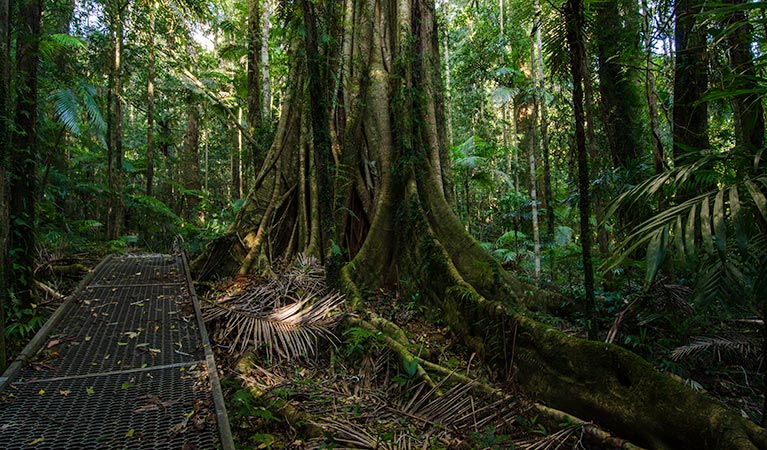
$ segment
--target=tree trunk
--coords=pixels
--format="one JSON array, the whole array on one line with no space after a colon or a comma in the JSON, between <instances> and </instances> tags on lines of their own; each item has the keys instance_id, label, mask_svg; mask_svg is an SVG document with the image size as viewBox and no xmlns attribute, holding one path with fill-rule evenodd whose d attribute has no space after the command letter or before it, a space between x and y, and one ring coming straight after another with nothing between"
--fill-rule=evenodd
<instances>
[{"instance_id":1,"label":"tree trunk","mask_svg":"<svg viewBox=\"0 0 767 450\"><path fill-rule=\"evenodd\" d=\"M732 101L734 115L736 144L752 153L762 149L764 142L765 127L763 106L761 96L756 92L760 87L757 81L757 75L751 50L753 43L752 28L743 9L737 9L738 6L749 5L746 0L729 0L727 1L733 8L726 21L727 25L730 30L727 36L729 58L730 62L729 66L732 71L732 81L729 88L736 90L753 91L734 96Z\"/></svg>"},{"instance_id":2,"label":"tree trunk","mask_svg":"<svg viewBox=\"0 0 767 450\"><path fill-rule=\"evenodd\" d=\"M246 113L248 134L255 141L259 141L258 137L262 131L262 94L261 67L262 33L260 0L248 0L248 47L247 70L247 108ZM263 157L260 147L249 141L247 145L249 155L245 160L245 167L252 166L255 174L259 170Z\"/></svg>"},{"instance_id":3,"label":"tree trunk","mask_svg":"<svg viewBox=\"0 0 767 450\"><path fill-rule=\"evenodd\" d=\"M661 134L658 110L658 96L656 88L655 75L652 59L652 32L653 30L651 21L652 17L648 5L647 0L642 0L642 10L644 19L645 33L645 40L644 44L646 57L645 62L646 78L645 82L648 107L648 111L650 122L650 131L653 149L653 158L655 173L660 175L665 169L665 165L663 153L663 145L661 139Z\"/></svg>"},{"instance_id":4,"label":"tree trunk","mask_svg":"<svg viewBox=\"0 0 767 450\"><path fill-rule=\"evenodd\" d=\"M196 105L193 100L188 105L187 112L186 137L181 158L181 166L180 168L181 182L187 192L183 196L181 213L180 215L190 221L196 219L199 202L199 192L201 189L201 184L199 166L199 132L198 113Z\"/></svg>"},{"instance_id":5,"label":"tree trunk","mask_svg":"<svg viewBox=\"0 0 767 450\"><path fill-rule=\"evenodd\" d=\"M262 98L261 97L262 106L261 121L263 127L270 122L272 103L271 87L270 78L269 47L269 36L271 25L271 9L270 0L262 0L261 19L261 47L260 54L261 60L260 64L261 72ZM256 174L260 167L255 167ZM265 150L259 150L265 153Z\"/></svg>"},{"instance_id":6,"label":"tree trunk","mask_svg":"<svg viewBox=\"0 0 767 450\"><path fill-rule=\"evenodd\" d=\"M231 200L235 200L243 198L242 178L242 173L241 169L242 163L243 137L241 127L235 127L234 144L231 148L230 157L231 189ZM238 108L238 120L241 124L242 118L242 108Z\"/></svg>"},{"instance_id":7,"label":"tree trunk","mask_svg":"<svg viewBox=\"0 0 767 450\"><path fill-rule=\"evenodd\" d=\"M599 26L595 27L596 56L598 61L599 86L604 114L605 130L609 149L615 166L622 168L629 168L636 164L641 156L640 127L638 120L642 117L640 97L637 88L636 68L639 64L638 17L634 3L628 8L622 8L619 1L599 2L596 7Z\"/></svg>"},{"instance_id":8,"label":"tree trunk","mask_svg":"<svg viewBox=\"0 0 767 450\"><path fill-rule=\"evenodd\" d=\"M541 274L541 259L540 236L538 209L537 180L536 173L536 142L537 144L536 130L538 117L539 101L538 96L536 91L538 87L538 73L536 51L536 45L531 45L531 49L532 83L533 87L531 99L532 103L532 116L530 120L529 137L529 150L530 190L530 194L532 209L532 222L534 253L534 271L535 279L538 280Z\"/></svg>"},{"instance_id":9,"label":"tree trunk","mask_svg":"<svg viewBox=\"0 0 767 450\"><path fill-rule=\"evenodd\" d=\"M155 44L154 40L155 26L155 16L156 4L154 0L148 1L149 11L149 24L148 33L149 59L147 63L147 128L146 151L146 196L153 196L154 171L154 90L155 68Z\"/></svg>"},{"instance_id":10,"label":"tree trunk","mask_svg":"<svg viewBox=\"0 0 767 450\"><path fill-rule=\"evenodd\" d=\"M540 0L536 0L535 4L536 18L536 39L538 78L539 104L541 119L541 145L543 152L544 176L544 200L546 211L546 217L547 235L550 243L554 240L555 227L554 204L551 181L550 154L548 134L548 113L546 97L543 51L542 40L542 18L540 4Z\"/></svg>"},{"instance_id":11,"label":"tree trunk","mask_svg":"<svg viewBox=\"0 0 767 450\"><path fill-rule=\"evenodd\" d=\"M679 163L686 153L691 151L707 149L709 145L708 132L708 116L707 103L699 101L708 88L708 67L706 53L706 35L702 21L698 21L698 15L702 12L705 0L675 0L675 45L676 53L674 75L673 134L674 141L673 152L674 162Z\"/></svg>"},{"instance_id":12,"label":"tree trunk","mask_svg":"<svg viewBox=\"0 0 767 450\"><path fill-rule=\"evenodd\" d=\"M112 23L114 36L111 78L109 123L108 174L109 197L106 230L108 239L113 240L119 238L124 218L122 191L123 137L122 84L122 58L123 36L123 10L124 6L119 1L114 4Z\"/></svg>"},{"instance_id":13,"label":"tree trunk","mask_svg":"<svg viewBox=\"0 0 767 450\"><path fill-rule=\"evenodd\" d=\"M11 301L7 284L10 279L9 262L9 199L7 195L7 178L8 158L11 151L10 121L11 107L11 90L10 77L11 55L10 25L11 9L10 0L0 0L0 372L5 372L7 356L5 336L5 308Z\"/></svg>"},{"instance_id":14,"label":"tree trunk","mask_svg":"<svg viewBox=\"0 0 767 450\"><path fill-rule=\"evenodd\" d=\"M12 145L9 157L8 177L9 213L9 234L8 251L10 255L7 269L9 274L7 287L24 308L29 308L34 302L34 292L35 228L36 174L38 157L37 114L39 44L41 29L42 4L40 0L27 0L19 3L21 22L16 39L16 106L13 126L16 132L12 133Z\"/></svg>"},{"instance_id":15,"label":"tree trunk","mask_svg":"<svg viewBox=\"0 0 767 450\"><path fill-rule=\"evenodd\" d=\"M516 313L559 306L561 298L516 280L467 233L446 199L443 171L448 170L440 156L440 129L445 123L432 91L439 80L439 62L433 2L425 0L375 0L347 3L349 14L340 21L350 28L344 30L339 78L342 96L318 99L310 106L309 94L319 92L327 96L336 90L310 88L309 63L313 57L311 23L305 27L306 35L292 41L290 80L275 138L262 169L228 233L212 243L193 265L199 277L267 270L269 262L311 249L342 253L348 262L340 269L339 282L351 305L362 307L362 292L378 292L380 288L399 289L401 299L417 292L439 310L444 321L499 374L514 374L522 390L559 408L611 427L613 431L647 445L663 449L686 447L704 449L767 448L763 430L663 375L636 356L616 346L573 338ZM339 205L333 217L338 235L335 245L316 246L317 236L325 225L319 222L320 191L316 136L315 106L325 107L342 137L330 156L339 162L329 184ZM319 17L323 2L308 3L302 5L304 21ZM585 147L581 105L580 148ZM305 52L294 46L310 44Z\"/></svg>"},{"instance_id":16,"label":"tree trunk","mask_svg":"<svg viewBox=\"0 0 767 450\"><path fill-rule=\"evenodd\" d=\"M582 31L584 24L582 0L568 0L565 9L567 32L567 42L570 49L570 63L573 82L573 104L575 124L575 149L577 153L581 242L584 277L585 307L590 320L588 327L589 338L596 339L596 333L593 268L591 255L592 235L590 224L590 180L584 123L585 121L583 105L584 53L584 44Z\"/></svg>"}]
</instances>

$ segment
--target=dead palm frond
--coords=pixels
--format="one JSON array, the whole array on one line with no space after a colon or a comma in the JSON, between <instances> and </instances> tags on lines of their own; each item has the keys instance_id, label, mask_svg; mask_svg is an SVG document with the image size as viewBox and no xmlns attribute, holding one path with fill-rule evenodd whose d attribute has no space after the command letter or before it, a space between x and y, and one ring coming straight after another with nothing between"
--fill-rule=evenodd
<instances>
[{"instance_id":1,"label":"dead palm frond","mask_svg":"<svg viewBox=\"0 0 767 450\"><path fill-rule=\"evenodd\" d=\"M473 394L473 386L469 384L458 384L440 396L436 395L445 380L427 391L425 384L421 384L413 397L407 403L402 405L397 412L423 424L428 426L440 428L461 434L466 434L483 430L488 424L502 422L511 423L516 412L516 402L504 398L490 403L481 400Z\"/></svg>"},{"instance_id":2,"label":"dead palm frond","mask_svg":"<svg viewBox=\"0 0 767 450\"><path fill-rule=\"evenodd\" d=\"M485 430L489 426L497 427L512 424L519 411L518 404L506 398L490 402L486 399L474 396L472 384L458 384L441 395L437 394L443 388L444 380L432 389L425 383L418 385L410 399L395 405L383 398L374 396L366 396L365 417L374 417L375 420L361 423L352 417L347 418L337 417L324 419L319 425L331 431L334 441L340 445L360 448L402 450L413 448L426 448L431 441L456 442L468 439L475 433Z\"/></svg>"},{"instance_id":3,"label":"dead palm frond","mask_svg":"<svg viewBox=\"0 0 767 450\"><path fill-rule=\"evenodd\" d=\"M677 361L684 358L700 357L705 353L709 352L720 361L726 355L738 357L744 359L751 358L755 356L761 357L761 346L756 338L740 335L729 336L699 337L693 338L692 342L686 345L678 347L672 351L671 356L673 360Z\"/></svg>"},{"instance_id":4,"label":"dead palm frond","mask_svg":"<svg viewBox=\"0 0 767 450\"><path fill-rule=\"evenodd\" d=\"M573 424L567 426L552 434L545 436L532 437L527 439L514 441L515 447L524 450L557 450L571 448L579 444L580 439L578 439L575 433L580 427Z\"/></svg>"},{"instance_id":5,"label":"dead palm frond","mask_svg":"<svg viewBox=\"0 0 767 450\"><path fill-rule=\"evenodd\" d=\"M206 322L217 320L222 324L222 335L230 341L230 350L234 353L242 353L252 346L264 346L269 360L274 357L293 358L315 354L320 341L328 341L334 346L336 339L330 330L337 321L340 308L344 300L342 295L329 291L324 284L324 274L317 260L300 256L298 263L263 284L249 285L218 300L205 305L204 318Z\"/></svg>"}]
</instances>

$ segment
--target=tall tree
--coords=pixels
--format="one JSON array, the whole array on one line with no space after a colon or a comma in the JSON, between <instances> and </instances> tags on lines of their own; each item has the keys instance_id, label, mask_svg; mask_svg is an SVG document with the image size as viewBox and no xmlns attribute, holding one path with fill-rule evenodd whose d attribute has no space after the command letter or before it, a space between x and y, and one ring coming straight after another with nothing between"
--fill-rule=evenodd
<instances>
[{"instance_id":1,"label":"tall tree","mask_svg":"<svg viewBox=\"0 0 767 450\"><path fill-rule=\"evenodd\" d=\"M38 136L37 130L38 70L39 47L41 28L42 4L41 0L26 0L19 2L20 26L16 38L16 104L12 137L12 145L8 170L9 215L10 233L8 247L10 255L6 270L10 271L8 278L9 288L24 308L30 307L34 300L35 220L36 181Z\"/></svg>"},{"instance_id":2,"label":"tall tree","mask_svg":"<svg viewBox=\"0 0 767 450\"><path fill-rule=\"evenodd\" d=\"M266 126L270 119L272 98L271 89L269 53L269 37L271 25L271 9L270 0L262 0L261 11L261 45L260 58L262 95L261 99L262 107L262 116L261 118L262 126ZM262 148L259 152L266 152Z\"/></svg>"},{"instance_id":3,"label":"tall tree","mask_svg":"<svg viewBox=\"0 0 767 450\"><path fill-rule=\"evenodd\" d=\"M11 150L10 130L11 98L10 68L11 64L11 51L10 28L11 6L10 0L0 0L0 269L0 372L4 371L6 366L5 315L5 309L10 303L9 291L6 281L9 274L7 269L9 262L9 234L8 203L6 183L6 169L8 165L8 156Z\"/></svg>"},{"instance_id":4,"label":"tall tree","mask_svg":"<svg viewBox=\"0 0 767 450\"><path fill-rule=\"evenodd\" d=\"M586 140L583 89L585 52L583 35L584 25L584 16L582 0L568 0L565 7L565 11L567 34L567 41L570 52L570 69L573 82L573 108L575 124L575 150L577 155L580 222L580 233L584 279L585 305L591 318L588 329L590 339L596 338L594 284L593 264L591 254L592 236L590 221L590 179L588 165L588 154L586 146Z\"/></svg>"},{"instance_id":5,"label":"tall tree","mask_svg":"<svg viewBox=\"0 0 767 450\"><path fill-rule=\"evenodd\" d=\"M199 192L202 186L200 177L199 164L199 113L195 98L190 98L187 108L186 121L186 133L184 145L180 157L180 181L185 190L182 201L181 215L188 220L195 219L199 202Z\"/></svg>"},{"instance_id":6,"label":"tall tree","mask_svg":"<svg viewBox=\"0 0 767 450\"><path fill-rule=\"evenodd\" d=\"M709 148L708 127L708 110L707 103L701 100L708 87L708 69L705 25L701 17L706 0L675 0L675 25L674 40L676 52L674 74L673 137L673 157L676 162L691 150L702 150Z\"/></svg>"},{"instance_id":7,"label":"tall tree","mask_svg":"<svg viewBox=\"0 0 767 450\"><path fill-rule=\"evenodd\" d=\"M262 41L262 21L260 4L261 0L247 0L248 7L247 76L247 128L251 137L255 140L262 130L262 118L263 114L262 105L261 57ZM248 165L253 165L255 173L259 170L261 164L262 152L258 145L248 143L249 150Z\"/></svg>"},{"instance_id":8,"label":"tall tree","mask_svg":"<svg viewBox=\"0 0 767 450\"><path fill-rule=\"evenodd\" d=\"M595 28L596 55L598 61L599 87L602 103L607 143L615 165L625 169L632 162L636 163L640 157L642 147L640 138L641 130L642 105L638 89L638 79L636 67L640 66L639 39L639 16L635 0L598 2L596 7L599 26Z\"/></svg>"},{"instance_id":9,"label":"tall tree","mask_svg":"<svg viewBox=\"0 0 767 450\"><path fill-rule=\"evenodd\" d=\"M760 88L752 52L753 38L753 30L747 17L746 12L749 2L745 0L729 0L725 3L730 5L730 11L725 20L728 29L727 38L729 62L729 67L732 71L730 89L743 92L734 95L732 100L734 116L736 143L751 152L761 149L764 145L765 129L764 111L761 97L758 92Z\"/></svg>"},{"instance_id":10,"label":"tall tree","mask_svg":"<svg viewBox=\"0 0 767 450\"><path fill-rule=\"evenodd\" d=\"M543 54L542 33L543 22L542 19L542 11L540 5L540 0L535 0L535 44L537 55L537 71L539 98L541 139L541 145L543 153L544 177L544 199L546 211L546 218L547 234L550 241L554 239L554 229L555 225L554 204L552 189L549 140L548 131L549 122L546 95L546 87L545 70Z\"/></svg>"},{"instance_id":11,"label":"tall tree","mask_svg":"<svg viewBox=\"0 0 767 450\"><path fill-rule=\"evenodd\" d=\"M647 0L642 0L642 13L644 21L644 41L645 63L645 87L648 106L648 111L650 126L650 130L653 152L653 160L655 172L658 175L664 171L664 157L663 144L661 138L660 122L658 108L658 95L656 87L655 68L653 62L653 38L652 15Z\"/></svg>"},{"instance_id":12,"label":"tall tree","mask_svg":"<svg viewBox=\"0 0 767 450\"><path fill-rule=\"evenodd\" d=\"M115 0L109 4L109 18L112 37L112 54L110 72L110 82L108 114L108 125L109 135L107 152L109 193L106 232L108 239L116 239L120 236L124 219L122 167L124 154L123 145L123 67L124 13L129 3Z\"/></svg>"},{"instance_id":13,"label":"tall tree","mask_svg":"<svg viewBox=\"0 0 767 450\"><path fill-rule=\"evenodd\" d=\"M157 5L155 0L150 0L146 3L149 9L148 41L147 82L147 110L146 114L147 126L146 151L146 196L153 196L154 172L154 135L155 77L156 54L155 53L155 21Z\"/></svg>"}]
</instances>

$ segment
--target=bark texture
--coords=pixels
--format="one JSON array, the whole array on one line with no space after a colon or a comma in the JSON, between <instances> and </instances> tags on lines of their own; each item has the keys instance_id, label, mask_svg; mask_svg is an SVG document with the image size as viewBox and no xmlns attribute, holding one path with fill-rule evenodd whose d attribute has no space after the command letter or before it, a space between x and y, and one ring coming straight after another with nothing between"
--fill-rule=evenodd
<instances>
[{"instance_id":1,"label":"bark texture","mask_svg":"<svg viewBox=\"0 0 767 450\"><path fill-rule=\"evenodd\" d=\"M0 267L4 268L0 270L0 371L4 371L6 366L5 319L5 305L9 304L10 299L6 285L7 275L5 267L8 267L9 257L8 250L9 226L7 188L6 184L7 178L6 172L8 164L8 156L10 152L10 125L9 121L10 111L10 67L11 63L10 38L10 0L0 0Z\"/></svg>"},{"instance_id":2,"label":"bark texture","mask_svg":"<svg viewBox=\"0 0 767 450\"><path fill-rule=\"evenodd\" d=\"M673 122L673 135L674 141L673 156L676 163L690 150L702 150L709 148L708 129L708 110L706 102L698 102L708 88L708 66L706 52L706 34L698 15L703 11L705 2L701 0L675 0L675 45L676 51L674 89Z\"/></svg>"},{"instance_id":3,"label":"bark texture","mask_svg":"<svg viewBox=\"0 0 767 450\"><path fill-rule=\"evenodd\" d=\"M11 133L11 144L8 171L9 219L9 239L7 248L10 256L6 269L8 288L23 307L29 307L34 301L34 256L36 252L35 241L35 203L37 184L36 174L38 157L37 116L39 39L41 26L42 4L40 0L27 0L19 3L20 25L16 39L16 102L13 125L15 132Z\"/></svg>"},{"instance_id":4,"label":"bark texture","mask_svg":"<svg viewBox=\"0 0 767 450\"><path fill-rule=\"evenodd\" d=\"M328 22L306 24L306 33L293 42L291 79L274 142L229 233L211 244L192 267L200 278L269 270L270 263L305 252L346 261L337 276L352 305L363 306L365 293L383 288L398 289L403 299L414 293L431 300L449 326L500 375L515 375L522 389L563 410L610 427L615 433L658 448L679 448L682 440L699 449L766 448L763 430L659 373L638 357L615 346L572 338L525 317L531 311L557 306L562 298L514 279L466 231L447 201L451 188L448 172L434 4L427 0L369 0L347 2L342 6L319 2L299 4L307 21L327 18L322 8L344 11L343 28L324 28L337 45L312 47L313 26L327 27ZM322 147L328 144L316 138L327 127L330 133L329 180L335 241L322 244L322 233L329 230L320 218L322 196L319 184ZM306 65L320 57L336 74L337 84L311 85L316 73ZM328 112L323 116L313 110L319 104ZM323 65L314 64L322 77Z\"/></svg>"}]
</instances>

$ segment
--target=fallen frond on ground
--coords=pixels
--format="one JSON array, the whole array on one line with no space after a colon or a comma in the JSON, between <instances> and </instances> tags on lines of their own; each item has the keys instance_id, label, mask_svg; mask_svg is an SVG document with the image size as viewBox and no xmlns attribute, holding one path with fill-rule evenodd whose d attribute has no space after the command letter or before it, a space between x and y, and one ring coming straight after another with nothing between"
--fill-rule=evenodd
<instances>
[{"instance_id":1,"label":"fallen frond on ground","mask_svg":"<svg viewBox=\"0 0 767 450\"><path fill-rule=\"evenodd\" d=\"M221 339L228 340L230 352L241 354L253 348L263 347L269 359L276 357L291 358L314 355L321 340L335 345L336 339L331 330L338 320L340 309L344 299L339 293L330 291L324 284L324 272L316 259L304 256L262 284L245 283L234 290L202 304L205 323L217 321Z\"/></svg>"}]
</instances>

